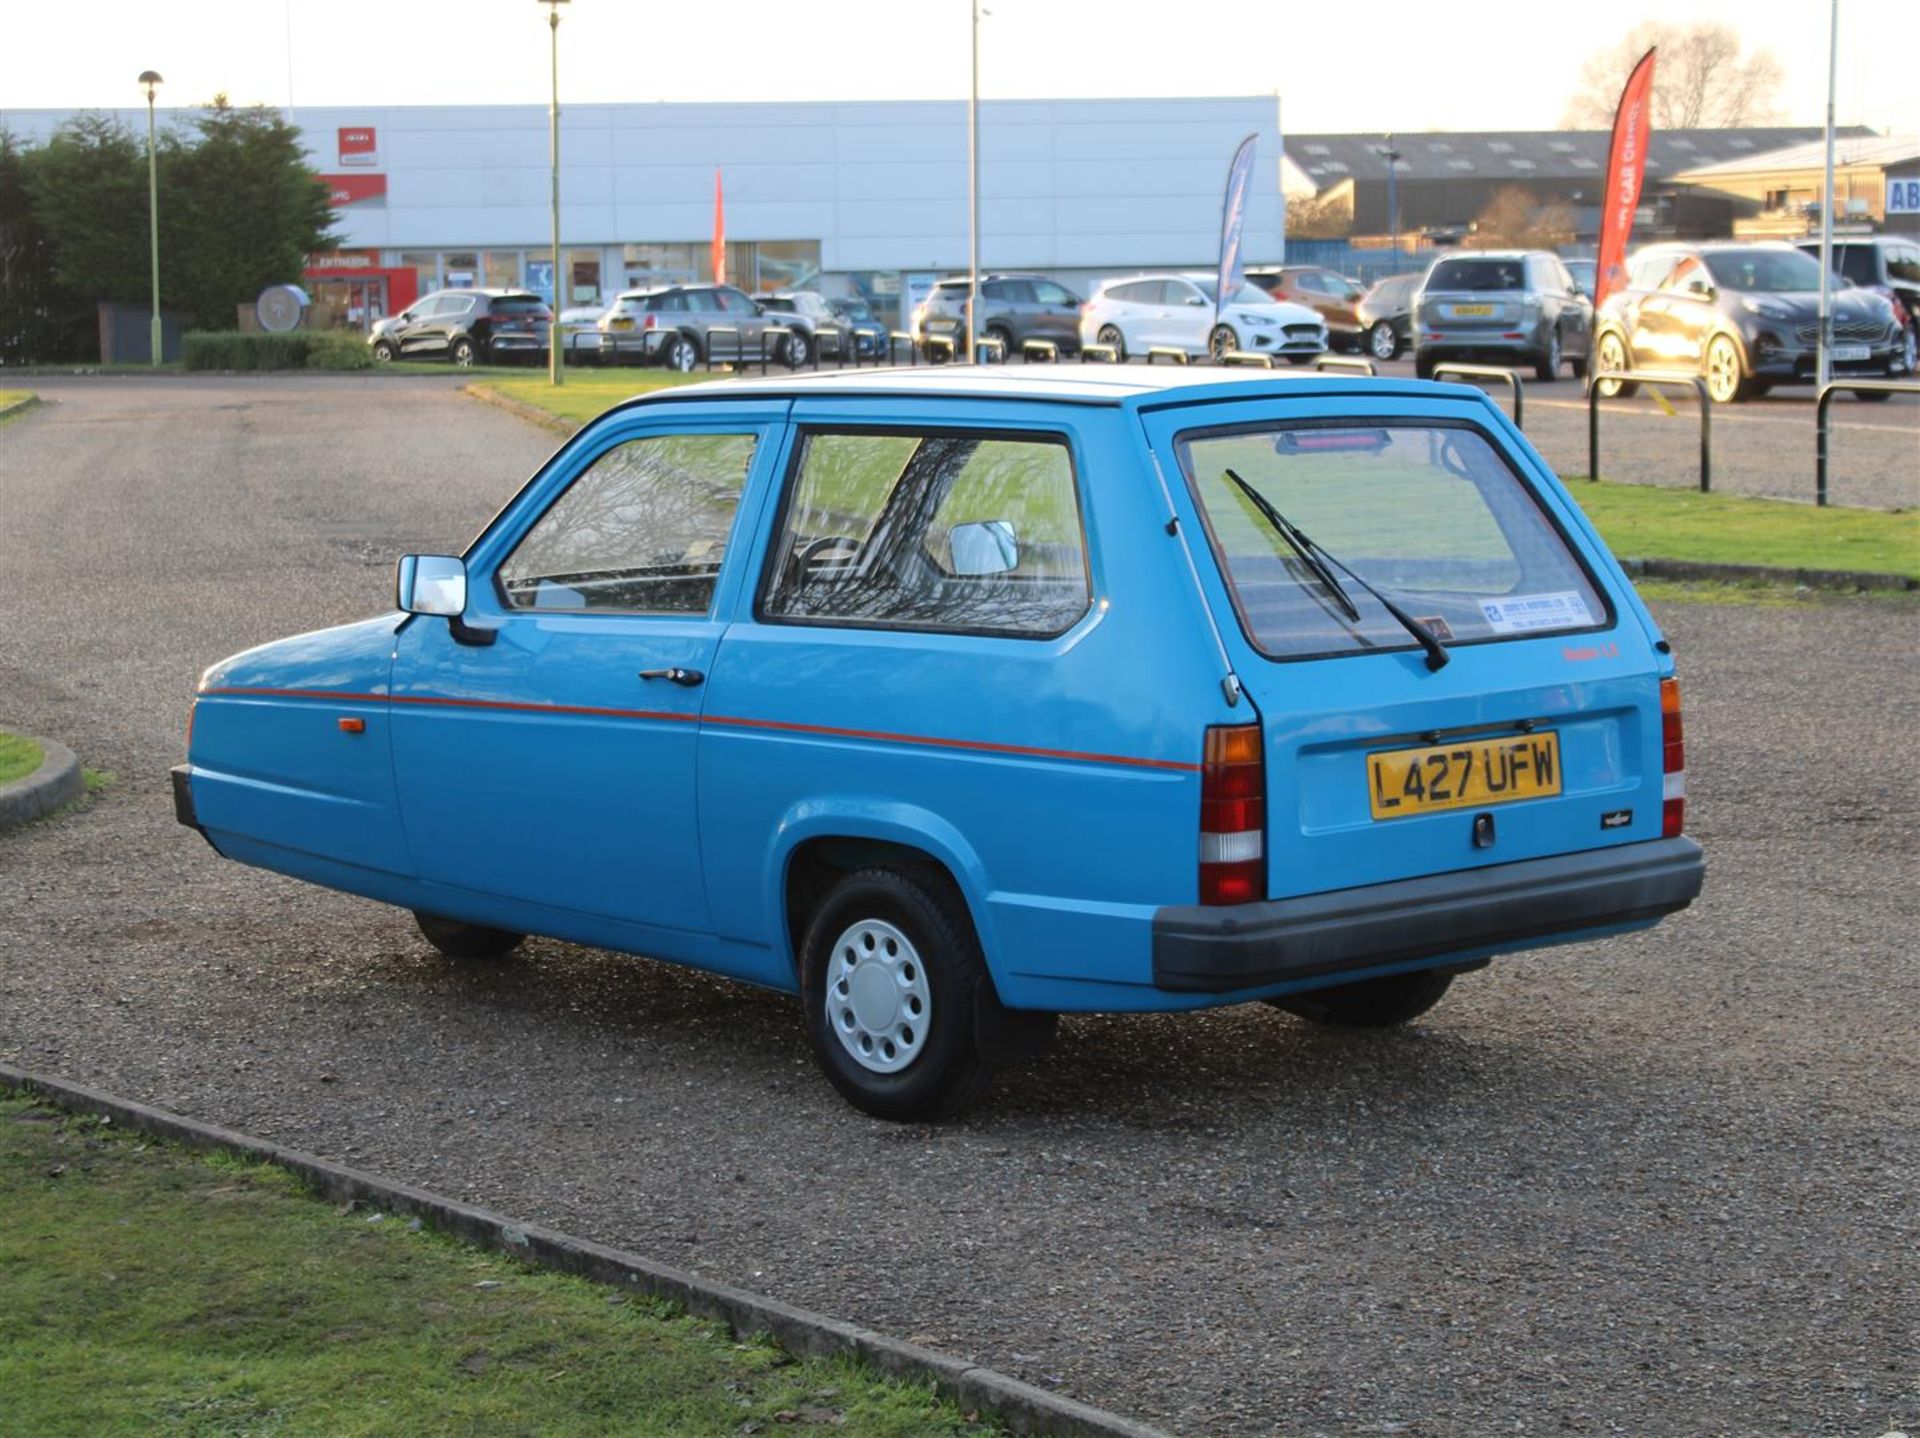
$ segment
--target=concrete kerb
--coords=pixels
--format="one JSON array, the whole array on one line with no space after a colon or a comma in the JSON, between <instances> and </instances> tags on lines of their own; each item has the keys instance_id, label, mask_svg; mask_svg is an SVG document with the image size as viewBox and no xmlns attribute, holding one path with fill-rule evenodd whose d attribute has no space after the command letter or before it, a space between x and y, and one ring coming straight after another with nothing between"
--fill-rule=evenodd
<instances>
[{"instance_id":1,"label":"concrete kerb","mask_svg":"<svg viewBox=\"0 0 1920 1438\"><path fill-rule=\"evenodd\" d=\"M196 1150L225 1152L269 1163L298 1174L322 1197L338 1203L356 1199L387 1212L417 1217L475 1244L547 1268L671 1301L692 1314L725 1323L739 1337L764 1332L792 1353L818 1357L852 1355L891 1376L928 1384L949 1399L993 1417L1015 1434L1084 1438L1172 1438L1165 1432L1030 1385L993 1370L608 1246L510 1218L296 1150L76 1084L0 1064L0 1089L32 1094L73 1113L105 1116L116 1126L172 1141Z\"/></svg>"},{"instance_id":2,"label":"concrete kerb","mask_svg":"<svg viewBox=\"0 0 1920 1438\"><path fill-rule=\"evenodd\" d=\"M55 741L21 735L42 747L43 757L40 766L32 773L0 786L0 830L28 822L81 797L85 791L85 781L79 761L71 750Z\"/></svg>"},{"instance_id":3,"label":"concrete kerb","mask_svg":"<svg viewBox=\"0 0 1920 1438\"><path fill-rule=\"evenodd\" d=\"M528 422L563 436L570 436L583 427L580 422L559 416L538 407L510 397L488 387L484 380L462 385L462 392L470 397L501 408Z\"/></svg>"},{"instance_id":4,"label":"concrete kerb","mask_svg":"<svg viewBox=\"0 0 1920 1438\"><path fill-rule=\"evenodd\" d=\"M1724 582L1756 582L1833 590L1886 591L1907 592L1920 591L1920 580L1897 574L1684 561L1656 558L1620 559L1621 567L1636 577Z\"/></svg>"}]
</instances>

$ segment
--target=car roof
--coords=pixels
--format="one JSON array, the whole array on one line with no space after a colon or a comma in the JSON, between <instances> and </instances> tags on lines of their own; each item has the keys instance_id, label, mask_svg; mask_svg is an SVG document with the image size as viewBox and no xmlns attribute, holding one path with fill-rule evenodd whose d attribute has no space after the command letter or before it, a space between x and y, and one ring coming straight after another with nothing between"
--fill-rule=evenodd
<instances>
[{"instance_id":1,"label":"car roof","mask_svg":"<svg viewBox=\"0 0 1920 1438\"><path fill-rule=\"evenodd\" d=\"M1462 399L1495 408L1491 399L1476 387L1447 383L1306 371L1284 374L1245 368L1158 366L1070 366L940 365L731 378L653 391L626 401L619 409L689 401L822 398L868 399L889 396L951 400L991 399L1111 407L1152 403L1161 398L1185 403L1219 399L1292 398L1307 393Z\"/></svg>"}]
</instances>

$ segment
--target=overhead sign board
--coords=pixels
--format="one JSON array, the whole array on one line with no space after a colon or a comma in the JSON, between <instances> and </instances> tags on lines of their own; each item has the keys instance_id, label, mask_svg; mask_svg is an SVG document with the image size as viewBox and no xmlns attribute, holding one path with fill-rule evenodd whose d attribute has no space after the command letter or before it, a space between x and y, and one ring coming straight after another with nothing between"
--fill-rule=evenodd
<instances>
[{"instance_id":1,"label":"overhead sign board","mask_svg":"<svg viewBox=\"0 0 1920 1438\"><path fill-rule=\"evenodd\" d=\"M374 127L339 127L338 132L338 164L348 167L373 167L379 165L376 131Z\"/></svg>"},{"instance_id":2,"label":"overhead sign board","mask_svg":"<svg viewBox=\"0 0 1920 1438\"><path fill-rule=\"evenodd\" d=\"M1920 214L1920 176L1906 177L1888 176L1886 183L1886 213L1891 214Z\"/></svg>"},{"instance_id":3,"label":"overhead sign board","mask_svg":"<svg viewBox=\"0 0 1920 1438\"><path fill-rule=\"evenodd\" d=\"M319 177L328 187L330 204L336 209L377 199L384 199L387 192L387 177L383 174L354 174L350 175L323 175Z\"/></svg>"}]
</instances>

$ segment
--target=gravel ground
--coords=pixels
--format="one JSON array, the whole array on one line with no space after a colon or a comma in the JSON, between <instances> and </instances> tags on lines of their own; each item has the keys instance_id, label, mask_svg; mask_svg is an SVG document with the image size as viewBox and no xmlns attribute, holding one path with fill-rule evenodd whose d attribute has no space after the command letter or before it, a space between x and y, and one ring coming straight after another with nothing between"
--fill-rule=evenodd
<instances>
[{"instance_id":1,"label":"gravel ground","mask_svg":"<svg viewBox=\"0 0 1920 1438\"><path fill-rule=\"evenodd\" d=\"M435 381L110 380L35 383L51 404L0 432L0 722L61 737L119 780L86 811L0 837L0 1057L260 1134L905 1335L1191 1434L1875 1434L1920 1423L1920 1132L1914 1104L1920 989L1913 962L1916 799L1909 749L1916 609L1890 600L1662 608L1687 687L1693 830L1710 849L1710 886L1699 905L1651 934L1509 959L1465 980L1425 1022L1401 1035L1331 1035L1256 1006L1182 1018L1070 1019L1050 1060L1009 1073L985 1108L946 1128L892 1127L855 1115L814 1072L788 1001L683 971L544 941L497 970L453 972L395 911L224 862L172 820L166 783L199 667L246 644L379 610L396 551L457 545L543 456L548 437Z\"/></svg>"},{"instance_id":2,"label":"gravel ground","mask_svg":"<svg viewBox=\"0 0 1920 1438\"><path fill-rule=\"evenodd\" d=\"M1812 502L1816 440L1813 386L1785 386L1756 401L1716 407L1712 421L1712 487L1717 491ZM1863 507L1910 508L1920 505L1920 394L1869 404L1844 393L1830 405L1830 503ZM1668 417L1645 389L1637 397L1602 402L1600 470L1609 479L1683 487L1697 485L1699 432L1694 399L1684 391L1663 390L1676 413ZM1581 385L1566 375L1552 385L1537 384L1523 371L1525 426L1529 438L1562 476L1585 477L1589 460L1586 398ZM1413 376L1410 360L1377 366L1382 374ZM1507 405L1505 386L1495 384L1491 391Z\"/></svg>"}]
</instances>

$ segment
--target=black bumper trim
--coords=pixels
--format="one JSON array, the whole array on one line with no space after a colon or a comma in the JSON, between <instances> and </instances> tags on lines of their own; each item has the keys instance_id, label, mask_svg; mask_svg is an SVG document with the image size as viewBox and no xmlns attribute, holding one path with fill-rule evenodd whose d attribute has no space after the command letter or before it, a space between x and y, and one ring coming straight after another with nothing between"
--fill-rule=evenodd
<instances>
[{"instance_id":1,"label":"black bumper trim","mask_svg":"<svg viewBox=\"0 0 1920 1438\"><path fill-rule=\"evenodd\" d=\"M1689 838L1677 837L1292 898L1230 907L1174 906L1158 910L1153 921L1154 986L1171 991L1218 993L1364 969L1661 917L1686 907L1701 891L1705 867L1701 847Z\"/></svg>"},{"instance_id":2,"label":"black bumper trim","mask_svg":"<svg viewBox=\"0 0 1920 1438\"><path fill-rule=\"evenodd\" d=\"M175 816L179 823L199 831L201 827L198 821L190 785L191 765L174 765L170 770Z\"/></svg>"}]
</instances>

